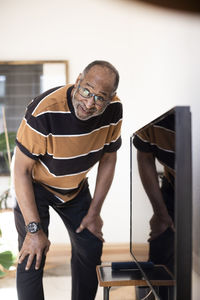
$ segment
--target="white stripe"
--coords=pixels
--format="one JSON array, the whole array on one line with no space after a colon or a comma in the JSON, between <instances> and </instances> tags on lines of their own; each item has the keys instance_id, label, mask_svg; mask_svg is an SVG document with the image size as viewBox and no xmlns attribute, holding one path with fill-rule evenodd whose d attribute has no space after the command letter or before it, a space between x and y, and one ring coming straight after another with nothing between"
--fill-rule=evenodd
<instances>
[{"instance_id":1,"label":"white stripe","mask_svg":"<svg viewBox=\"0 0 200 300\"><path fill-rule=\"evenodd\" d=\"M104 147L106 145L110 145L110 144L115 142L120 138L120 134L115 140L113 140L109 143L104 144Z\"/></svg>"},{"instance_id":2,"label":"white stripe","mask_svg":"<svg viewBox=\"0 0 200 300\"><path fill-rule=\"evenodd\" d=\"M65 203L65 201L56 195L54 193L54 195L61 203ZM58 187L57 187L54 188L58 189L62 189ZM48 185L50 188L54 186L50 186ZM67 189L63 189L63 187L62 190L66 190ZM64 194L63 196L65 196Z\"/></svg>"},{"instance_id":3,"label":"white stripe","mask_svg":"<svg viewBox=\"0 0 200 300\"><path fill-rule=\"evenodd\" d=\"M118 124L122 119L121 119L115 123L111 123L107 125L103 126L93 130L93 131L88 132L88 133L81 134L67 135L55 135L51 133L48 134L47 137L51 135L51 136L56 137L77 137L86 136L91 134L104 128L110 127L112 125L114 126Z\"/></svg>"},{"instance_id":4,"label":"white stripe","mask_svg":"<svg viewBox=\"0 0 200 300\"><path fill-rule=\"evenodd\" d=\"M24 118L25 121L27 125L30 129L44 137L47 137L47 135L45 135L31 127L28 123L26 119Z\"/></svg>"},{"instance_id":5,"label":"white stripe","mask_svg":"<svg viewBox=\"0 0 200 300\"><path fill-rule=\"evenodd\" d=\"M69 188L65 188L61 187L63 188L60 187L49 185L45 183L46 186L58 189L63 190L67 190L65 191L72 190L78 188L78 186Z\"/></svg>"},{"instance_id":6,"label":"white stripe","mask_svg":"<svg viewBox=\"0 0 200 300\"><path fill-rule=\"evenodd\" d=\"M153 127L160 128L169 132L175 133L174 132L176 131L169 129L168 129L165 127L157 125L153 125Z\"/></svg>"},{"instance_id":7,"label":"white stripe","mask_svg":"<svg viewBox=\"0 0 200 300\"><path fill-rule=\"evenodd\" d=\"M39 107L41 103L48 97L54 93L58 91L64 87L62 87L60 88L55 90L43 98L38 104L35 108L33 112L31 113L34 114L38 107L38 105Z\"/></svg>"},{"instance_id":8,"label":"white stripe","mask_svg":"<svg viewBox=\"0 0 200 300\"><path fill-rule=\"evenodd\" d=\"M55 157L53 154L47 153L53 157L53 159L63 160L70 159L75 159L81 157L89 155L88 154L100 151L102 149L103 149L104 146L100 148L95 150L90 151L90 152L75 156L69 157Z\"/></svg>"},{"instance_id":9,"label":"white stripe","mask_svg":"<svg viewBox=\"0 0 200 300\"><path fill-rule=\"evenodd\" d=\"M40 153L41 154L32 153L31 154L35 156L40 156L42 154Z\"/></svg>"},{"instance_id":10,"label":"white stripe","mask_svg":"<svg viewBox=\"0 0 200 300\"><path fill-rule=\"evenodd\" d=\"M71 112L69 111L43 111L45 112L41 112L41 113L37 115L37 117L43 115L47 113L56 113L67 114L71 114Z\"/></svg>"},{"instance_id":11,"label":"white stripe","mask_svg":"<svg viewBox=\"0 0 200 300\"><path fill-rule=\"evenodd\" d=\"M112 101L108 104L111 105L109 104L121 103L121 101L119 100L115 101Z\"/></svg>"},{"instance_id":12,"label":"white stripe","mask_svg":"<svg viewBox=\"0 0 200 300\"><path fill-rule=\"evenodd\" d=\"M143 139L143 138L136 134L137 137L144 142L150 144L150 145L154 145L158 148L167 152L174 153L176 152L174 151L165 149L160 147L156 144L155 143L151 143L147 140Z\"/></svg>"},{"instance_id":13,"label":"white stripe","mask_svg":"<svg viewBox=\"0 0 200 300\"><path fill-rule=\"evenodd\" d=\"M85 173L86 173L92 168L90 168L87 170L81 172L69 174L67 175L56 175L53 173L51 173L47 166L40 160L39 159L40 162L45 168L48 172L50 174L54 177L59 178L61 178L73 176Z\"/></svg>"},{"instance_id":14,"label":"white stripe","mask_svg":"<svg viewBox=\"0 0 200 300\"><path fill-rule=\"evenodd\" d=\"M54 137L77 137L81 136L79 137L84 136L86 136L92 134L94 132L99 130L103 128L109 127L111 125L106 125L101 127L100 127L96 129L95 129L92 131L88 133L80 134L65 135L55 135L51 133L48 134L48 136L50 135Z\"/></svg>"},{"instance_id":15,"label":"white stripe","mask_svg":"<svg viewBox=\"0 0 200 300\"><path fill-rule=\"evenodd\" d=\"M122 118L120 119L115 123L110 123L110 125L117 125L120 121L124 120Z\"/></svg>"},{"instance_id":16,"label":"white stripe","mask_svg":"<svg viewBox=\"0 0 200 300\"><path fill-rule=\"evenodd\" d=\"M174 151L165 149L160 147L156 144L151 143L151 145L153 145L158 146L156 147L166 152L172 153L176 153Z\"/></svg>"},{"instance_id":17,"label":"white stripe","mask_svg":"<svg viewBox=\"0 0 200 300\"><path fill-rule=\"evenodd\" d=\"M47 135L45 135L34 129L30 126L25 118L24 119L29 128L31 129L42 136L46 137L50 136L57 137L73 137L86 136L92 134L92 133L101 129L106 128L112 125L116 125L123 119L121 119L116 123L111 123L107 125L100 127L88 133L83 134L71 135L55 135L51 133L50 133Z\"/></svg>"},{"instance_id":18,"label":"white stripe","mask_svg":"<svg viewBox=\"0 0 200 300\"><path fill-rule=\"evenodd\" d=\"M52 176L57 177L57 178L73 176L85 173L87 173L92 167L84 171L80 172L67 175L63 175L57 176L55 174L51 173L47 166L40 160L39 160L40 162ZM114 140L109 143L104 144L104 146L106 145L110 145L110 143L112 143L116 141L119 137L118 138ZM85 155L80 155L80 156L84 156ZM66 159L64 158L60 158L61 159ZM60 159L58 158L56 158L56 159ZM76 157L71 157L74 158ZM91 152L93 152L92 150ZM86 155L88 154L84 154ZM70 159L69 157L68 159Z\"/></svg>"},{"instance_id":19,"label":"white stripe","mask_svg":"<svg viewBox=\"0 0 200 300\"><path fill-rule=\"evenodd\" d=\"M61 199L61 198L54 194L54 195L57 199L63 203L65 203L65 201Z\"/></svg>"}]
</instances>

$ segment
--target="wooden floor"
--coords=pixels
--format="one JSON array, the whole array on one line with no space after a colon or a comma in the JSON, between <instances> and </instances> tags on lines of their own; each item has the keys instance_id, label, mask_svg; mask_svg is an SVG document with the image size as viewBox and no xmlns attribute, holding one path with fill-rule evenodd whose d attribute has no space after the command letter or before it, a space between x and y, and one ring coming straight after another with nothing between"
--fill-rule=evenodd
<instances>
[{"instance_id":1,"label":"wooden floor","mask_svg":"<svg viewBox=\"0 0 200 300\"><path fill-rule=\"evenodd\" d=\"M60 245L52 245L49 252L47 256L47 260L45 268L46 272L50 271L52 269L59 268L65 264L70 265L71 246L67 245ZM129 244L111 244L105 243L103 248L102 263L105 264L109 264L114 261L131 261L133 260L130 254L129 248ZM118 287L116 288L112 288L110 292L110 300L135 300L135 291L134 287ZM134 252L136 256L139 261L145 261L147 258L148 248L146 244L139 244L135 246Z\"/></svg>"}]
</instances>

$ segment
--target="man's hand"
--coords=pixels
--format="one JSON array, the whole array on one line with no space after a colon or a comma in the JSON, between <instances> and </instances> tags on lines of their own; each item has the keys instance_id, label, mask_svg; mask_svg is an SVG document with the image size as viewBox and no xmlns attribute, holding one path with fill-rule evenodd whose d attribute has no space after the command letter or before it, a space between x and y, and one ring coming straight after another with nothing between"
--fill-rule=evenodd
<instances>
[{"instance_id":1,"label":"man's hand","mask_svg":"<svg viewBox=\"0 0 200 300\"><path fill-rule=\"evenodd\" d=\"M102 230L103 224L103 222L100 216L101 215L94 216L86 215L83 219L80 225L76 231L78 233L79 233L85 228L86 228L97 237L102 241L104 242Z\"/></svg>"},{"instance_id":2,"label":"man's hand","mask_svg":"<svg viewBox=\"0 0 200 300\"><path fill-rule=\"evenodd\" d=\"M80 225L75 232L79 233L85 228L86 228L103 242L104 242L102 230L103 222L100 216L100 213L102 205L111 185L113 179L117 156L116 152L113 152L109 153L104 153L99 163L94 194L93 198L90 205L87 215L83 218Z\"/></svg>"},{"instance_id":3,"label":"man's hand","mask_svg":"<svg viewBox=\"0 0 200 300\"><path fill-rule=\"evenodd\" d=\"M150 241L156 238L164 232L168 228L172 228L170 229L174 230L174 225L172 220L168 213L167 215L162 216L160 215L158 216L154 214L150 221L150 225L151 229L150 237L149 241Z\"/></svg>"},{"instance_id":4,"label":"man's hand","mask_svg":"<svg viewBox=\"0 0 200 300\"><path fill-rule=\"evenodd\" d=\"M36 255L36 261L35 270L39 269L41 262L43 253L46 255L48 251L50 246L50 242L47 237L45 233L41 230L37 231L39 232L33 234L29 233L28 232L26 236L21 250L19 254L19 258L18 263L22 263L26 256L28 255L28 258L25 270L29 270L33 261L33 260Z\"/></svg>"}]
</instances>

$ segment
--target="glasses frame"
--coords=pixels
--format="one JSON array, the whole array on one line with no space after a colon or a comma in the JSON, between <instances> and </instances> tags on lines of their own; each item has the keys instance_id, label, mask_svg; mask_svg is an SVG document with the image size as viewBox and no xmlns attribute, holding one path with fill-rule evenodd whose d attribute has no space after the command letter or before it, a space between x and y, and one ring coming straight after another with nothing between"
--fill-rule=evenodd
<instances>
[{"instance_id":1,"label":"glasses frame","mask_svg":"<svg viewBox=\"0 0 200 300\"><path fill-rule=\"evenodd\" d=\"M95 104L96 105L102 107L103 107L109 102L111 101L109 100L107 100L105 99L101 96L96 95L95 93L91 93L88 89L83 87L79 84L77 88L77 90L80 96L86 99L88 99L92 97ZM80 93L80 88L84 89L89 91L89 92L88 96L84 96L81 94ZM96 97L100 97L104 99L104 100L100 100L96 99ZM97 101L101 101L101 104L97 103Z\"/></svg>"}]
</instances>

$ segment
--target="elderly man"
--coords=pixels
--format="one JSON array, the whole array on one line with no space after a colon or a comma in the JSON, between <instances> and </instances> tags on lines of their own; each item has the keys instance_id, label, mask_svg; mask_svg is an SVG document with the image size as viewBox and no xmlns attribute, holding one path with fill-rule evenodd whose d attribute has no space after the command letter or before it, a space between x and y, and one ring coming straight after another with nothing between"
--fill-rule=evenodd
<instances>
[{"instance_id":1,"label":"elderly man","mask_svg":"<svg viewBox=\"0 0 200 300\"><path fill-rule=\"evenodd\" d=\"M78 77L75 84L51 89L35 98L28 106L26 113L17 132L14 174L17 203L15 210L15 218L19 239L19 261L17 271L17 287L19 300L40 300L44 299L42 283L43 270L45 262L45 256L49 249L50 243L48 239L49 211L49 206L53 207L62 219L68 231L72 247L71 267L72 279L72 300L91 300L95 298L97 288L96 265L100 263L103 241L102 227L103 222L100 216L100 211L113 179L116 161L116 151L121 147L121 138L120 134L122 118L122 106L119 99L116 95L119 79L118 71L107 61L94 61L88 65ZM95 190L92 198L90 194L87 181L87 172L99 161Z\"/></svg>"}]
</instances>

